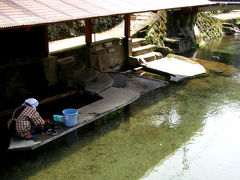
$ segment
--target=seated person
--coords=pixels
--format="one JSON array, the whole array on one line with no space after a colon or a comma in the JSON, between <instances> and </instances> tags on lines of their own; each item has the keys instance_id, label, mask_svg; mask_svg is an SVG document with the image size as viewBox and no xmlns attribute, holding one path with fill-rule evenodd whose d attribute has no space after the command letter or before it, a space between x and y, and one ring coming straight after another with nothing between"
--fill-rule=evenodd
<instances>
[{"instance_id":1,"label":"seated person","mask_svg":"<svg viewBox=\"0 0 240 180\"><path fill-rule=\"evenodd\" d=\"M36 108L38 105L39 104L37 100L33 98L28 98L30 99L26 99L22 106L18 107L14 112L11 119L9 120L8 125L9 129L14 129L16 135L22 137L27 140L34 138L36 135L32 134L35 133L33 132L40 129L40 130L44 128L44 121L37 111L36 112Z\"/></svg>"}]
</instances>

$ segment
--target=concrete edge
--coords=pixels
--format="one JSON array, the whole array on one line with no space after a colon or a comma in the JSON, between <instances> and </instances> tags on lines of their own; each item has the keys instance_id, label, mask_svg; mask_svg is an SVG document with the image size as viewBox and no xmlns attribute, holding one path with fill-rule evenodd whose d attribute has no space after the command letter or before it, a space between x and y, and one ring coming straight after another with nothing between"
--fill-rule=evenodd
<instances>
[{"instance_id":1,"label":"concrete edge","mask_svg":"<svg viewBox=\"0 0 240 180\"><path fill-rule=\"evenodd\" d=\"M117 107L106 112L96 116L90 120L83 122L63 132L62 133L52 137L44 141L41 141L37 144L32 145L34 146L24 147L22 148L8 149L8 151L12 151L25 150L33 150L52 141L61 137L77 129L94 121L102 117L126 106L132 103L137 100L140 96L141 95L137 95L137 96L125 103Z\"/></svg>"}]
</instances>

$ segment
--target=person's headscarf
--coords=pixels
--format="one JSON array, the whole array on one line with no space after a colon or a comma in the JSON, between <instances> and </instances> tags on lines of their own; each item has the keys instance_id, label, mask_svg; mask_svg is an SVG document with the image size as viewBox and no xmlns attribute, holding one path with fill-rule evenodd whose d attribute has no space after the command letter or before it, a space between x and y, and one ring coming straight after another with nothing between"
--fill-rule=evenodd
<instances>
[{"instance_id":1,"label":"person's headscarf","mask_svg":"<svg viewBox=\"0 0 240 180\"><path fill-rule=\"evenodd\" d=\"M39 102L34 98L29 98L27 99L26 99L23 105L27 103L28 104L34 108L35 110L36 108L39 104Z\"/></svg>"}]
</instances>

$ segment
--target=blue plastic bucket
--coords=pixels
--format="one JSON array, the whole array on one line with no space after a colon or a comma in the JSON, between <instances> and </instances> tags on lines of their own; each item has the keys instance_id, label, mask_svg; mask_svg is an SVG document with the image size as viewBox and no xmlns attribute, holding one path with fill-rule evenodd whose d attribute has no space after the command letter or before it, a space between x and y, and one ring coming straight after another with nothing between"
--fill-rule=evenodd
<instances>
[{"instance_id":1,"label":"blue plastic bucket","mask_svg":"<svg viewBox=\"0 0 240 180\"><path fill-rule=\"evenodd\" d=\"M77 124L78 110L74 109L65 109L61 112L63 113L64 125L68 127L75 126Z\"/></svg>"}]
</instances>

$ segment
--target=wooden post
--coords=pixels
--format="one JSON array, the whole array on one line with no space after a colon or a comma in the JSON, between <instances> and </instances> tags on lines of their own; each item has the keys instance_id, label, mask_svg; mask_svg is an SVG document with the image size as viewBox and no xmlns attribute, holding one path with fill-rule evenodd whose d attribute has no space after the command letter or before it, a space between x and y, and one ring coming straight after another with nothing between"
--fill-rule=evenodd
<instances>
[{"instance_id":1,"label":"wooden post","mask_svg":"<svg viewBox=\"0 0 240 180\"><path fill-rule=\"evenodd\" d=\"M92 26L91 19L86 19L85 22L85 40L86 44L90 46L92 43L92 29L91 24Z\"/></svg>"},{"instance_id":2,"label":"wooden post","mask_svg":"<svg viewBox=\"0 0 240 180\"><path fill-rule=\"evenodd\" d=\"M129 38L130 36L130 24L131 18L130 20L131 14L126 14L125 16L124 14L125 25L125 29L124 27L125 31L124 33L125 37L125 38Z\"/></svg>"},{"instance_id":3,"label":"wooden post","mask_svg":"<svg viewBox=\"0 0 240 180\"><path fill-rule=\"evenodd\" d=\"M44 55L45 56L47 57L49 54L49 45L48 32L48 28L46 24L44 27L44 41L45 47L44 52L45 50Z\"/></svg>"},{"instance_id":4,"label":"wooden post","mask_svg":"<svg viewBox=\"0 0 240 180\"><path fill-rule=\"evenodd\" d=\"M131 14L128 14L124 15L125 24L124 31L125 38L123 40L124 50L125 58L128 59L130 54L130 51L129 51L131 47L129 43L130 39L129 40L130 36L130 23L131 19L129 18L131 18Z\"/></svg>"}]
</instances>

